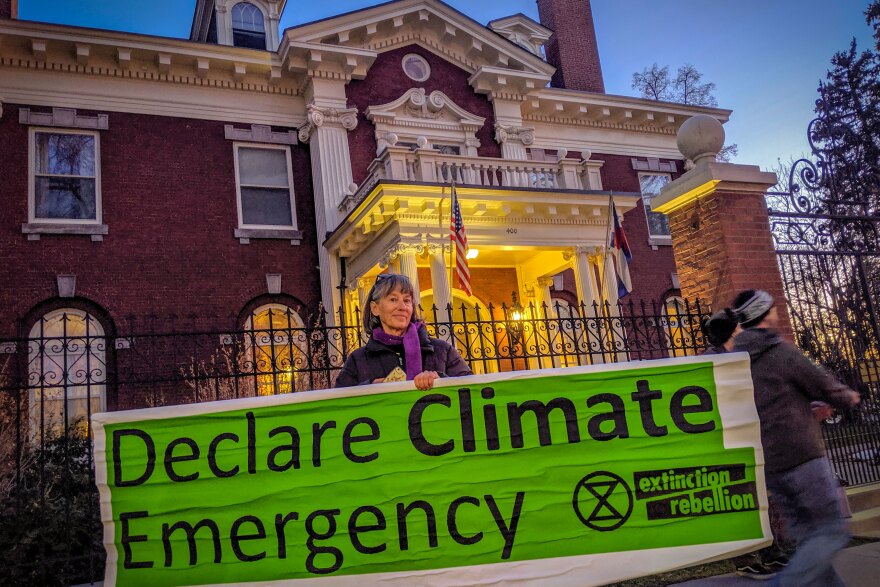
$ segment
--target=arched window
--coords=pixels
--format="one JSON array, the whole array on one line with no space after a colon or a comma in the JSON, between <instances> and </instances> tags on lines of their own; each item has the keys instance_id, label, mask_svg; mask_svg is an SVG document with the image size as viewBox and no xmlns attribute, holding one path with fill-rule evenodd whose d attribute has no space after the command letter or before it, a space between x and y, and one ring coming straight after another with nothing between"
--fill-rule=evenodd
<instances>
[{"instance_id":1,"label":"arched window","mask_svg":"<svg viewBox=\"0 0 880 587\"><path fill-rule=\"evenodd\" d=\"M286 306L278 304L269 304L256 308L247 320L245 326L245 357L248 364L244 366L244 371L252 374L256 383L256 395L272 395L297 391L297 383L303 376L302 370L308 366L307 351L307 337L302 320L298 313Z\"/></svg>"},{"instance_id":2,"label":"arched window","mask_svg":"<svg viewBox=\"0 0 880 587\"><path fill-rule=\"evenodd\" d=\"M61 309L46 314L32 328L29 335L29 352L28 359L29 415L32 440L39 442L68 433L73 429L87 432L92 414L106 409L106 340L104 330L99 321L87 312L74 309Z\"/></svg>"},{"instance_id":3,"label":"arched window","mask_svg":"<svg viewBox=\"0 0 880 587\"><path fill-rule=\"evenodd\" d=\"M263 13L255 5L245 2L235 4L231 11L233 40L233 46L267 50L264 18Z\"/></svg>"}]
</instances>

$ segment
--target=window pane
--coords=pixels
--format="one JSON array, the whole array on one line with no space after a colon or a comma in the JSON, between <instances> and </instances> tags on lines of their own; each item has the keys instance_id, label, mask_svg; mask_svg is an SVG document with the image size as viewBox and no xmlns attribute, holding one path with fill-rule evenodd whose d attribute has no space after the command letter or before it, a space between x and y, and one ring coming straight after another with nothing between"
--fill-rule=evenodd
<instances>
[{"instance_id":1,"label":"window pane","mask_svg":"<svg viewBox=\"0 0 880 587\"><path fill-rule=\"evenodd\" d=\"M256 33L247 31L233 29L233 46L261 50L267 50L265 34L263 33Z\"/></svg>"},{"instance_id":2,"label":"window pane","mask_svg":"<svg viewBox=\"0 0 880 587\"><path fill-rule=\"evenodd\" d=\"M64 178L58 177L35 177L35 217L43 219L77 219L96 220L96 212L95 179Z\"/></svg>"},{"instance_id":3,"label":"window pane","mask_svg":"<svg viewBox=\"0 0 880 587\"><path fill-rule=\"evenodd\" d=\"M648 195L653 196L659 194L660 190L670 182L670 177L666 175L641 175L640 178L641 193L644 195Z\"/></svg>"},{"instance_id":4,"label":"window pane","mask_svg":"<svg viewBox=\"0 0 880 587\"><path fill-rule=\"evenodd\" d=\"M657 236L670 235L668 220L665 214L651 211L651 201L654 196L658 195L661 189L671 181L669 175L640 175L639 178L644 207L646 212L648 228L650 236Z\"/></svg>"},{"instance_id":5,"label":"window pane","mask_svg":"<svg viewBox=\"0 0 880 587\"><path fill-rule=\"evenodd\" d=\"M239 174L241 186L251 186L249 185L280 187L288 187L287 159L285 151L272 149L261 149L239 148Z\"/></svg>"},{"instance_id":6,"label":"window pane","mask_svg":"<svg viewBox=\"0 0 880 587\"><path fill-rule=\"evenodd\" d=\"M232 10L232 23L233 29L239 29L247 31L260 32L264 32L264 24L263 15L257 7L248 3L239 3L234 6Z\"/></svg>"},{"instance_id":7,"label":"window pane","mask_svg":"<svg viewBox=\"0 0 880 587\"><path fill-rule=\"evenodd\" d=\"M292 217L290 205L290 195L288 190L241 187L243 225L275 225L292 226Z\"/></svg>"},{"instance_id":8,"label":"window pane","mask_svg":"<svg viewBox=\"0 0 880 587\"><path fill-rule=\"evenodd\" d=\"M664 214L651 211L646 209L647 220L649 229L649 234L653 236L670 235L670 231L668 217Z\"/></svg>"},{"instance_id":9,"label":"window pane","mask_svg":"<svg viewBox=\"0 0 880 587\"><path fill-rule=\"evenodd\" d=\"M91 135L36 133L35 139L36 147L36 173L57 174L87 176L95 176L95 137Z\"/></svg>"}]
</instances>

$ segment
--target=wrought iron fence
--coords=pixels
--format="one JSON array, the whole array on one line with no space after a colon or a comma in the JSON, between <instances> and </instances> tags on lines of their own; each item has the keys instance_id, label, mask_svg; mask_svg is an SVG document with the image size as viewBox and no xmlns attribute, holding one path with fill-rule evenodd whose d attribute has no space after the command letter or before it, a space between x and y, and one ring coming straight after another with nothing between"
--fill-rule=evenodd
<instances>
[{"instance_id":1,"label":"wrought iron fence","mask_svg":"<svg viewBox=\"0 0 880 587\"><path fill-rule=\"evenodd\" d=\"M324 314L308 323L291 309L279 306L261 310L244 319L228 318L235 329L208 329L197 326L212 322L195 318L128 318L117 333L84 310L62 310L48 314L31 327L27 338L0 340L0 551L1 584L73 584L101 578L103 563L98 495L95 489L88 428L93 412L170 405L329 388L349 352L367 342L357 309L337 312L332 327ZM695 354L705 347L698 325L709 310L699 303L673 301L665 303L572 306L559 302L549 306L433 307L421 313L431 334L454 344L476 373L604 363Z\"/></svg>"},{"instance_id":2,"label":"wrought iron fence","mask_svg":"<svg viewBox=\"0 0 880 587\"><path fill-rule=\"evenodd\" d=\"M770 222L796 343L809 356L862 395L862 404L851 413L840 415L828 421L823 428L831 459L840 477L852 485L880 482L880 382L877 366L880 361L880 325L877 305L880 300L880 220L875 179L868 173L862 178L854 176L866 170L854 170L849 162L839 160L838 141L852 130L847 120L834 120L825 113L809 124L808 137L815 160L803 158L793 162L782 182L783 190L767 192ZM829 111L819 100L816 109L822 113Z\"/></svg>"}]
</instances>

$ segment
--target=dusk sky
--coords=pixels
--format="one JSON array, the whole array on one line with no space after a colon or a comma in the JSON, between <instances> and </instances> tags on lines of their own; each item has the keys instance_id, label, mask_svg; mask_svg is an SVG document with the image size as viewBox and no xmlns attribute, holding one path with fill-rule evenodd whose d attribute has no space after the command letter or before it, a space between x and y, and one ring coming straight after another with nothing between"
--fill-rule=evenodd
<instances>
[{"instance_id":1,"label":"dusk sky","mask_svg":"<svg viewBox=\"0 0 880 587\"><path fill-rule=\"evenodd\" d=\"M807 152L806 127L812 117L818 82L824 77L834 53L847 47L854 36L862 49L873 42L863 14L869 0L630 0L592 0L606 90L609 94L636 95L631 88L632 73L652 64L669 65L671 72L688 61L704 74L704 81L715 81L718 106L735 111L726 127L728 142L740 145L736 163L755 164L768 169L780 158L785 161ZM157 0L123 3L100 0L19 0L19 18L183 38L188 38L195 0ZM369 0L322 0L318 2L288 1L281 27L285 28L376 4ZM519 12L538 20L535 0L451 0L447 3L481 23Z\"/></svg>"}]
</instances>

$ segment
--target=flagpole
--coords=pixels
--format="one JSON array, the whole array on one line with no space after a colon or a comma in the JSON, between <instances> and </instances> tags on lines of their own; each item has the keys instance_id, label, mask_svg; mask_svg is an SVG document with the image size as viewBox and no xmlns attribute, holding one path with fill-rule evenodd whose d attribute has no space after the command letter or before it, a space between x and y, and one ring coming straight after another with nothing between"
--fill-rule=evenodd
<instances>
[{"instance_id":1,"label":"flagpole","mask_svg":"<svg viewBox=\"0 0 880 587\"><path fill-rule=\"evenodd\" d=\"M603 260L601 276L602 282L606 290L605 296L607 302L609 288L609 284L606 283L607 279L607 267L611 236L612 213L613 197L613 190L610 191L609 196L608 210L606 220L606 225L605 246L603 252Z\"/></svg>"}]
</instances>

